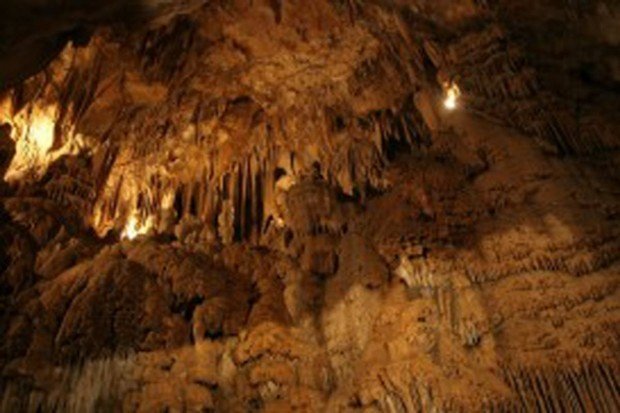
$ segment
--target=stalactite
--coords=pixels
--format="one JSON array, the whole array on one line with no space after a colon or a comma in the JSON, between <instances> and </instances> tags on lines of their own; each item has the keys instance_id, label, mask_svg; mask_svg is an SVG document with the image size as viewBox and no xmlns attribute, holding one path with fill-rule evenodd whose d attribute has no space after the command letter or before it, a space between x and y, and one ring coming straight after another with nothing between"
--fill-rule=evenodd
<instances>
[{"instance_id":1,"label":"stalactite","mask_svg":"<svg viewBox=\"0 0 620 413\"><path fill-rule=\"evenodd\" d=\"M234 204L232 200L226 200L222 202L222 209L218 218L218 231L221 239L224 245L229 245L234 241L235 211Z\"/></svg>"},{"instance_id":2,"label":"stalactite","mask_svg":"<svg viewBox=\"0 0 620 413\"><path fill-rule=\"evenodd\" d=\"M566 411L605 411L609 412L616 411L620 405L620 401L617 396L618 388L602 382L600 372L598 376L594 371L604 372L601 374L614 374L614 367L602 363L592 362L573 370L526 370L514 371L506 370L505 375L507 382L515 391L520 399L522 408L553 412Z\"/></svg>"},{"instance_id":3,"label":"stalactite","mask_svg":"<svg viewBox=\"0 0 620 413\"><path fill-rule=\"evenodd\" d=\"M449 46L444 58L434 57L435 66L448 70L453 75L457 75L460 83L465 89L466 100L469 106L484 113L491 114L526 132L535 134L553 144L562 153L577 153L588 154L603 148L602 137L586 130L578 132L579 128L571 112L561 101L542 89L538 81L536 72L526 64L519 49L514 46L504 46L507 36L504 30L494 23L489 23L486 28L471 32ZM584 132L589 138L585 139Z\"/></svg>"},{"instance_id":4,"label":"stalactite","mask_svg":"<svg viewBox=\"0 0 620 413\"><path fill-rule=\"evenodd\" d=\"M479 1L464 3L457 13L428 1L412 7L354 0L355 25L331 14L340 2L314 2L301 15L287 2L274 2L277 25L264 5L206 4L174 18L175 11L120 41L118 30L94 35L93 44L74 50L74 61L56 65L12 95L16 112L52 115L38 126L57 143L81 141L84 150L51 163L46 177L17 192L7 220L1 205L0 246L11 245L7 254L0 250L0 295L10 290L11 299L0 299L1 312L11 322L3 326L0 359L14 360L0 376L2 411L93 411L117 395L132 410L290 411L382 410L387 411L616 411L619 405L617 370L613 359L615 274L620 248L614 186L583 171L571 170L573 160L550 159L514 130L471 116L470 110L512 126L555 146L556 153L588 153L607 149L601 130L575 120L570 108L547 91L493 14L478 14ZM147 337L130 345L147 361L131 374L141 375L127 389L110 382L118 368L90 358L117 352L117 344L138 332ZM64 351L75 355L81 365L68 379L27 370L48 357L50 372L61 374ZM464 91L452 114L443 113L437 100L443 81ZM105 241L64 223L63 214L92 214L92 226ZM107 340L97 322L112 318L124 329ZM86 339L102 344L102 353L71 344ZM145 242L124 241L149 231L162 235ZM21 270L25 287L14 291L12 277ZM28 226L30 209L46 217ZM121 295L127 286L144 279L133 294ZM337 398L338 409L324 406ZM585 364L571 370L574 359Z\"/></svg>"}]
</instances>

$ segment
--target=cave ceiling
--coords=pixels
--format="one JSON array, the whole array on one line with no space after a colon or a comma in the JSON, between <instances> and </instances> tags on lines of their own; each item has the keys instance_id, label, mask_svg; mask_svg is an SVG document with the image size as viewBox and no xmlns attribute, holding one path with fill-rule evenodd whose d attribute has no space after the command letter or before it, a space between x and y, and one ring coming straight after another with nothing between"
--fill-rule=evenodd
<instances>
[{"instance_id":1,"label":"cave ceiling","mask_svg":"<svg viewBox=\"0 0 620 413\"><path fill-rule=\"evenodd\" d=\"M310 411L616 411L620 406L618 349L620 345L620 151L620 5L619 1L411 0L4 0L0 17L0 281L0 411Z\"/></svg>"}]
</instances>

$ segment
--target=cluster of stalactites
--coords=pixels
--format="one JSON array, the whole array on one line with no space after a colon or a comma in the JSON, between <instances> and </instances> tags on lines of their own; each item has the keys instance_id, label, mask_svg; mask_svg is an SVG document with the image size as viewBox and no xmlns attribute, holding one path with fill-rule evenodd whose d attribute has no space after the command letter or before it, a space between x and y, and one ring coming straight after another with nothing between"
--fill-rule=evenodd
<instances>
[{"instance_id":1,"label":"cluster of stalactites","mask_svg":"<svg viewBox=\"0 0 620 413\"><path fill-rule=\"evenodd\" d=\"M101 237L113 230L120 238L132 239L138 236L156 233L194 234L192 241L231 243L238 239L259 242L267 232L293 226L286 201L288 192L299 183L311 181L322 182L346 196L363 201L369 190L384 190L389 184L383 175L384 165L393 158L398 151L411 150L428 144L431 135L411 100L398 114L388 111L372 113L367 118L350 120L348 128L356 130L360 137L346 136L345 145L334 145L332 152L318 154L312 150L293 150L274 143L249 151L248 155L222 169L222 161L215 156L193 164L194 171L181 177L162 172L162 168L152 167L142 160L133 160L131 152L117 157L110 165L110 172L94 208L92 225ZM350 134L351 130L333 132Z\"/></svg>"},{"instance_id":2,"label":"cluster of stalactites","mask_svg":"<svg viewBox=\"0 0 620 413\"><path fill-rule=\"evenodd\" d=\"M564 154L585 154L595 152L607 147L617 145L607 132L594 125L586 124L579 116L575 116L576 110L546 90L540 83L535 69L528 64L522 50L508 41L508 36L504 29L490 21L484 28L473 30L447 46L442 58L438 59L438 65L446 68L459 79L459 85L467 97L467 104L469 108L502 121L540 139L547 147Z\"/></svg>"}]
</instances>

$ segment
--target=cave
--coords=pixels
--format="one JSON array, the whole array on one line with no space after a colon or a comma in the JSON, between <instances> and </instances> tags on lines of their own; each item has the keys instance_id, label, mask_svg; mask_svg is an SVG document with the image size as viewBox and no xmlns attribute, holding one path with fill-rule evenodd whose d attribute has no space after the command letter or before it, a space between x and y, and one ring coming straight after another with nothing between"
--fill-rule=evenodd
<instances>
[{"instance_id":1,"label":"cave","mask_svg":"<svg viewBox=\"0 0 620 413\"><path fill-rule=\"evenodd\" d=\"M2 0L0 18L0 413L385 412L620 412L620 25L620 3L616 0Z\"/></svg>"}]
</instances>

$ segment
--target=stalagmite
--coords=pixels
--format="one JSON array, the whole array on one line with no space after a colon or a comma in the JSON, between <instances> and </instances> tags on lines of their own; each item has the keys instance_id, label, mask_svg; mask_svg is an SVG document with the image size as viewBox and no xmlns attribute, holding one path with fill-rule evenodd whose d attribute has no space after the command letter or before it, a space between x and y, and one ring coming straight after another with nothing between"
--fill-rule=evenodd
<instances>
[{"instance_id":1,"label":"stalagmite","mask_svg":"<svg viewBox=\"0 0 620 413\"><path fill-rule=\"evenodd\" d=\"M613 54L618 7L610 0L583 2L362 0L115 2L87 6L76 0L58 2L6 0L0 20L0 379L0 411L5 412L404 412L620 411L618 314L620 255L617 92L619 79Z\"/></svg>"}]
</instances>

